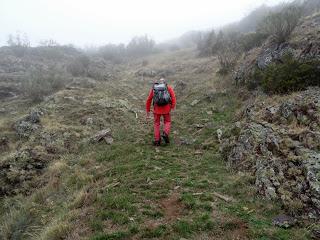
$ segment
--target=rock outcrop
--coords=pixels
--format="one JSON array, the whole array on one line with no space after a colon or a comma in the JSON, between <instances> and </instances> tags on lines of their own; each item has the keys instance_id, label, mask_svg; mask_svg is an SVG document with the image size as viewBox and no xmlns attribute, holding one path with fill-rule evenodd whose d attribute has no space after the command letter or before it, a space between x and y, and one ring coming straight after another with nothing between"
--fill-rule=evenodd
<instances>
[{"instance_id":1,"label":"rock outcrop","mask_svg":"<svg viewBox=\"0 0 320 240\"><path fill-rule=\"evenodd\" d=\"M38 109L35 109L31 111L30 114L19 120L14 124L14 128L18 136L22 138L28 138L32 133L40 128L40 116L42 116L44 114L42 110Z\"/></svg>"},{"instance_id":2,"label":"rock outcrop","mask_svg":"<svg viewBox=\"0 0 320 240\"><path fill-rule=\"evenodd\" d=\"M302 19L299 24L291 34L287 42L280 44L275 43L271 36L261 47L253 49L246 53L240 61L240 63L233 75L234 81L238 84L248 83L250 81L255 81L251 77L255 69L264 69L272 63L281 61L282 57L287 54L292 54L297 59L320 59L320 36L319 32L320 20L320 13Z\"/></svg>"},{"instance_id":3,"label":"rock outcrop","mask_svg":"<svg viewBox=\"0 0 320 240\"><path fill-rule=\"evenodd\" d=\"M240 169L251 172L255 177L255 184L258 192L262 195L269 199L280 200L290 214L296 215L305 214L312 218L320 217L320 88L311 88L305 91L287 96L271 98L263 101L259 100L243 109L239 121L233 128L231 132L231 137L224 141L222 149L230 166L236 169Z\"/></svg>"},{"instance_id":4,"label":"rock outcrop","mask_svg":"<svg viewBox=\"0 0 320 240\"><path fill-rule=\"evenodd\" d=\"M39 186L40 182L35 180L42 172L43 170L53 158L54 156L46 152L44 148L40 146L37 146L33 148L22 149L10 155L0 162L0 196L7 195L11 195L15 194L20 193L28 194L32 190L31 185L35 186Z\"/></svg>"}]
</instances>

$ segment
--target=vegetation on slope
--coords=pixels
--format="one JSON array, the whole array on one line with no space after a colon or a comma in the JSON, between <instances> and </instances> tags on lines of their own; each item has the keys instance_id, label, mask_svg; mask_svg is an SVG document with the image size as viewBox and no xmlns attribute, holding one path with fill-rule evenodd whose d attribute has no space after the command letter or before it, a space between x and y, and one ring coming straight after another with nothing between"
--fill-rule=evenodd
<instances>
[{"instance_id":1,"label":"vegetation on slope","mask_svg":"<svg viewBox=\"0 0 320 240\"><path fill-rule=\"evenodd\" d=\"M151 146L152 134L152 126L147 124L144 119L144 101L150 85L149 79L139 77L134 74L140 67L140 61L121 71L121 76L114 81L100 83L93 90L83 89L62 91L57 94L54 102L45 102L39 105L48 111L42 118L43 129L48 132L60 130L80 136L74 143L77 150L63 153L51 162L47 170L36 181L47 183L34 189L30 195L19 194L1 198L1 236L5 239L203 239L211 238L226 239L306 239L309 235L308 231L298 226L291 229L281 229L272 225L272 217L282 211L277 203L264 200L257 196L250 175L234 172L227 168L219 152L216 129L226 129L232 121L234 113L240 104L235 95L220 88L219 77L210 74L216 67L216 62L212 63L209 59L197 59L193 52L180 51L176 53L152 56L148 60L148 68L183 68L167 78L175 87L179 101L177 109L173 114L173 145L156 149ZM111 146L104 143L92 145L81 139L93 133L100 128L109 126L112 130L114 142ZM109 99L116 102L130 100L128 108L102 106L98 104ZM108 119L103 125L82 126L80 119L89 117L96 119ZM136 118L130 106L138 107L141 111ZM30 144L30 140L19 140L22 145ZM7 125L3 121L0 128L4 129ZM136 97L132 97L133 90L137 91Z\"/></svg>"}]
</instances>

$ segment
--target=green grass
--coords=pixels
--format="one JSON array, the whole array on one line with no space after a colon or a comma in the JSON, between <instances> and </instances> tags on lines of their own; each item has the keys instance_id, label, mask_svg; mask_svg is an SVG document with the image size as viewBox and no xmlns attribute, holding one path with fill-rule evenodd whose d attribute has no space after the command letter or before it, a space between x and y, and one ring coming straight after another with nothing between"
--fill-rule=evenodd
<instances>
[{"instance_id":1,"label":"green grass","mask_svg":"<svg viewBox=\"0 0 320 240\"><path fill-rule=\"evenodd\" d=\"M199 239L199 235L221 239L231 239L236 236L242 239L309 239L308 231L302 225L287 230L275 228L272 224L272 218L277 214L282 213L281 207L276 203L263 200L256 195L252 176L234 172L228 169L219 151L219 145L216 135L216 129L222 129L224 133L233 122L234 114L241 105L232 94L221 94L212 102L203 98L203 94L208 92L212 86L212 75L206 74L196 75L190 71L173 76L178 80L183 78L189 85L187 93L179 96L178 107L172 116L172 145L156 149L151 145L152 137L152 124L146 124L140 112L138 120L133 113L124 109L100 107L97 103L89 107L71 103L51 107L50 113L53 120L44 129L56 123L55 129L61 126L68 130L81 134L81 139L77 142L78 150L64 153L52 162L48 170L38 179L48 184L40 187L28 196L16 196L0 199L0 221L6 221L5 234L19 233L20 239L51 239L68 236L80 236L84 239L100 240L105 239ZM97 92L83 93L89 101L96 101L102 98L119 99L128 99L129 93L126 85L138 82L141 97L150 86L148 82L133 78L130 71L124 71L122 79L117 82L119 88L115 95L113 82L103 83ZM115 143L109 146L104 143L90 144L83 140L104 127L111 127ZM101 120L103 126L81 126L79 119L89 113ZM216 197L214 192L234 198L233 202L226 202ZM177 145L179 138L192 140L190 145ZM131 105L140 109L144 108L142 100L137 100ZM201 100L194 108L189 104L195 99ZM190 56L181 54L189 62ZM35 141L22 144L40 144ZM205 126L200 129L194 124ZM214 108L213 114L207 114ZM59 160L60 165L54 165ZM60 223L63 227L59 230ZM163 61L168 59L164 56Z\"/></svg>"}]
</instances>

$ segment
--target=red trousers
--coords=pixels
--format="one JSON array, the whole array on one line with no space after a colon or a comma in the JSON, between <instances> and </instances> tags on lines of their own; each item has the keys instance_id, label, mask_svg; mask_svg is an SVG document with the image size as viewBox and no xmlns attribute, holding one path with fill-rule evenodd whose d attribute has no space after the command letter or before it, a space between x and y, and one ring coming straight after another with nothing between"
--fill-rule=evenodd
<instances>
[{"instance_id":1,"label":"red trousers","mask_svg":"<svg viewBox=\"0 0 320 240\"><path fill-rule=\"evenodd\" d=\"M160 139L160 128L161 116L163 116L164 122L164 132L168 135L169 135L171 126L171 118L170 113L166 114L155 114L154 112L154 135L155 141L159 141Z\"/></svg>"}]
</instances>

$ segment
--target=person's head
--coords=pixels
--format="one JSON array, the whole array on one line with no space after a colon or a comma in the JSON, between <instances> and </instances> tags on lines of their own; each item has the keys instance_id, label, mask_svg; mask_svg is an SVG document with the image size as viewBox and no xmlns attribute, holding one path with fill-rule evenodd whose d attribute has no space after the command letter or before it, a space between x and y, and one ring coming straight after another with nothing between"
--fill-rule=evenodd
<instances>
[{"instance_id":1,"label":"person's head","mask_svg":"<svg viewBox=\"0 0 320 240\"><path fill-rule=\"evenodd\" d=\"M165 84L166 82L167 81L163 78L160 78L159 83L161 84Z\"/></svg>"},{"instance_id":2,"label":"person's head","mask_svg":"<svg viewBox=\"0 0 320 240\"><path fill-rule=\"evenodd\" d=\"M163 78L161 78L156 80L155 79L154 84L166 84L166 80Z\"/></svg>"}]
</instances>

